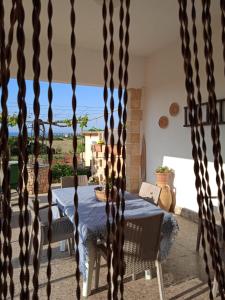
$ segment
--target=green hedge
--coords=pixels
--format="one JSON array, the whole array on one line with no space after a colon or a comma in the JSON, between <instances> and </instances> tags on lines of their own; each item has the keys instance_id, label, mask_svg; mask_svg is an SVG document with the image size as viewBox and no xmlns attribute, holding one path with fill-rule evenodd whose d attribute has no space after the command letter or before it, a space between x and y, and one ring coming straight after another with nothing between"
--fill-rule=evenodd
<instances>
[{"instance_id":1,"label":"green hedge","mask_svg":"<svg viewBox=\"0 0 225 300\"><path fill-rule=\"evenodd\" d=\"M52 171L53 181L55 182L59 182L61 178L62 177L69 176L73 176L73 167L65 164L63 164L58 163L53 166ZM83 168L79 168L78 171L78 175L87 175L88 177L88 179L91 175L90 169L89 167L85 167Z\"/></svg>"}]
</instances>

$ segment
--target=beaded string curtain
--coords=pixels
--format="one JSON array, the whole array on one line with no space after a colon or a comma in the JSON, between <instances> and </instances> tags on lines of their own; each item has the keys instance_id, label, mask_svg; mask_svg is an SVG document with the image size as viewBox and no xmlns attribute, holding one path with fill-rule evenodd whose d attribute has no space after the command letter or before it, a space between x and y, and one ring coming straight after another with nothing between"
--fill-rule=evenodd
<instances>
[{"instance_id":1,"label":"beaded string curtain","mask_svg":"<svg viewBox=\"0 0 225 300\"><path fill-rule=\"evenodd\" d=\"M179 6L180 35L181 39L181 50L184 61L185 83L189 116L189 120L191 127L192 154L194 162L195 182L197 193L197 198L199 209L199 221L201 225L203 255L205 263L205 270L208 276L209 294L209 298L213 300L212 285L212 279L215 274L218 283L221 299L225 299L224 293L225 283L224 272L221 255L221 245L224 252L225 231L224 208L225 183L224 179L223 162L220 138L220 128L218 122L218 114L216 102L216 86L214 70L211 15L210 10L211 0L202 0L202 11L197 11L195 5L195 0L189 2L186 0L178 0ZM219 205L219 210L223 235L221 240L217 233L215 218L215 212L213 207L208 164L207 148L205 136L205 129L202 122L203 116L201 107L202 99L202 79L200 75L199 50L199 37L204 39L204 55L205 61L206 83L208 95L208 106L211 123L211 131L212 149L214 160L214 167L216 175L217 193ZM222 32L223 60L225 60L225 1L220 0ZM197 32L196 20L198 16L197 12L201 18L203 29L203 37L201 32ZM189 8L191 11L189 15Z\"/></svg>"},{"instance_id":2,"label":"beaded string curtain","mask_svg":"<svg viewBox=\"0 0 225 300\"><path fill-rule=\"evenodd\" d=\"M32 246L34 254L31 267L29 264L29 225L30 221L28 206L28 163L29 157L27 149L28 142L27 119L26 86L25 76L26 66L24 21L27 13L21 0L11 0L10 25L8 36L5 29L5 20L4 1L0 0L0 55L1 101L2 119L0 131L0 148L3 173L2 191L0 201L0 299L15 298L15 282L19 282L19 291L20 299L39 299L39 239L39 162L40 144L39 140L40 90L41 62L40 58L41 44L40 40L41 26L40 16L41 10L41 0L32 0L33 9L32 16L33 35L32 40L33 50L32 57L34 98L33 103L34 123L34 198L33 205L35 216L32 226L34 233ZM126 154L126 136L128 68L129 60L129 31L130 19L129 12L130 0L120 0L119 17L119 37L114 34L114 0L102 0L103 32L103 52L104 68L103 72L104 82L103 92L105 125L104 134L106 144L105 151L106 164L105 171L106 188L107 240L108 257L107 261L108 269L107 279L108 285L108 299L118 299L118 292L122 300L124 291L123 282L124 267L123 260L125 194L126 184L126 170L125 166ZM12 251L11 238L12 234L11 221L12 217L10 185L8 111L7 103L8 97L8 85L10 77L10 69L12 53L12 42L17 43L17 75L18 93L17 97L18 109L18 143L19 153L18 157L19 173L18 191L19 197L18 201L19 211L19 230L18 243L20 248L18 257L20 266L19 278L15 278L12 260ZM48 84L48 120L49 124L48 135L48 162L49 166L48 175L48 230L47 261L46 276L47 280L46 289L46 296L49 300L51 296L51 264L52 250L51 246L52 234L51 226L52 222L52 158L53 130L52 126L54 117L54 112L52 106L54 99L52 84L54 76L54 66L52 66L52 60L54 53L52 42L54 30L52 23L54 16L54 6L51 0L48 0L47 13L48 19L47 32L48 46L46 55L48 60L47 74ZM77 119L76 115L77 107L76 88L77 84L76 73L76 0L70 0L70 16L71 32L70 36L71 58L71 84L72 94L71 105L73 113L72 121L73 137L73 150L74 189L75 187L74 202L75 212L74 216L75 232L75 261L74 265L75 277L74 287L77 300L81 297L80 285L79 254L79 210L77 165ZM114 39L119 39L119 66L116 74L115 70L115 58ZM115 82L118 77L119 82L118 89L118 107L114 106ZM115 111L118 111L118 126L114 125ZM115 130L118 130L118 140L115 139ZM16 39L13 38L16 26ZM111 188L109 182L110 177L112 181ZM109 199L113 199L111 205ZM8 38L6 43L6 34Z\"/></svg>"}]
</instances>

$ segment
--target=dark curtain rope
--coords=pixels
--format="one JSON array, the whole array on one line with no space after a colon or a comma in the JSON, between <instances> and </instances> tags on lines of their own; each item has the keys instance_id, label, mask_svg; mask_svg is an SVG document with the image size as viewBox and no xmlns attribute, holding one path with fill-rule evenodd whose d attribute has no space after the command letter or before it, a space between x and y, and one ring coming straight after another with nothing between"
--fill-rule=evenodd
<instances>
[{"instance_id":1,"label":"dark curtain rope","mask_svg":"<svg viewBox=\"0 0 225 300\"><path fill-rule=\"evenodd\" d=\"M197 136L198 146L198 152L200 164L200 168L202 179L202 186L204 194L202 199L205 200L206 212L206 217L209 222L208 230L211 234L207 236L208 240L210 239L210 249L214 250L213 256L213 260L217 262L214 268L218 282L219 282L220 278L219 279L219 274L221 274L224 283L224 275L222 263L220 256L219 250L218 237L216 227L216 223L215 219L213 206L211 198L211 190L209 182L208 164L207 153L207 149L205 140L205 136L204 127L202 123L202 111L201 106L202 100L200 84L199 66L198 53L197 36L196 19L195 0L192 0L192 21L193 25L192 29L193 37L194 42L193 43L194 63L196 76L195 84L196 84L198 107L196 108L197 124L200 124L199 129L202 141L202 148L201 150L199 132Z\"/></svg>"},{"instance_id":2,"label":"dark curtain rope","mask_svg":"<svg viewBox=\"0 0 225 300\"><path fill-rule=\"evenodd\" d=\"M105 171L106 191L107 237L106 241L107 245L107 267L108 299L118 299L120 290L120 297L123 299L124 288L123 283L124 270L123 255L124 233L124 220L125 200L124 196L126 188L126 170L125 166L126 154L126 135L127 105L128 97L127 93L129 54L128 50L129 46L129 30L130 20L129 11L130 1L121 0L119 14L120 23L119 28L119 62L118 77L119 81L118 94L119 101L118 106L118 126L116 127L114 123L114 110L115 106L114 93L115 70L114 61L114 27L113 22L114 12L113 1L110 1L107 7L107 1L103 1L102 13L103 17L103 36L104 82L104 91L103 95L104 101L104 122L105 120L104 136L106 145L105 148ZM118 129L118 140L115 141L114 129ZM112 187L109 189L109 177L111 177ZM109 32L109 41L107 40ZM124 2L125 4L125 13L124 10ZM119 284L119 276L121 280Z\"/></svg>"},{"instance_id":3,"label":"dark curtain rope","mask_svg":"<svg viewBox=\"0 0 225 300\"><path fill-rule=\"evenodd\" d=\"M111 266L111 255L110 238L111 232L110 219L109 221L110 215L110 211L109 196L110 192L109 185L109 134L108 120L109 118L108 105L108 79L109 75L108 64L108 46L107 42L108 34L107 22L108 8L105 0L103 0L102 12L103 22L103 49L104 71L103 73L104 77L104 87L103 91L104 107L104 120L105 124L104 128L105 150L105 167L104 171L105 175L106 199L106 205L105 209L107 217L106 225L107 229L107 236L106 240L107 248L107 275L108 293L107 295L108 299L111 299L111 276L110 272Z\"/></svg>"},{"instance_id":4,"label":"dark curtain rope","mask_svg":"<svg viewBox=\"0 0 225 300\"><path fill-rule=\"evenodd\" d=\"M19 256L20 264L20 285L21 283L20 299L29 299L29 251L28 247L29 241L29 228L28 230L29 223L28 200L27 182L28 178L27 169L28 156L27 149L27 141L28 139L26 123L27 115L27 111L25 99L26 91L25 74L26 62L24 53L25 41L25 36L23 27L24 23L25 15L22 0L17 0L17 18L18 22L17 31L17 42L18 46L17 53L17 57L18 69L17 74L18 94L17 99L19 112L18 113L18 127L19 131L18 138L18 145L19 153L18 157L19 177L18 187L19 197L18 201L20 213L19 216L19 225L20 229L19 238L20 252ZM25 233L24 230L24 224L25 226Z\"/></svg>"},{"instance_id":5,"label":"dark curtain rope","mask_svg":"<svg viewBox=\"0 0 225 300\"><path fill-rule=\"evenodd\" d=\"M33 0L33 11L32 15L33 33L33 37L32 41L33 45L33 69L34 75L33 80L34 100L33 104L34 120L34 177L34 193L35 197L34 202L34 210L35 216L33 222L33 229L34 233L33 242L34 253L33 258L33 267L34 271L33 278L33 294L32 296L33 300L38 300L39 298L38 294L39 282L39 263L38 258L39 242L38 238L39 230L39 223L38 219L39 215L39 203L38 196L39 184L38 180L39 168L39 164L38 160L39 154L39 138L40 130L39 125L40 105L39 101L40 91L40 72L41 68L40 61L40 42L39 40L41 28L40 17L41 8L41 4L40 0Z\"/></svg>"},{"instance_id":6,"label":"dark curtain rope","mask_svg":"<svg viewBox=\"0 0 225 300\"><path fill-rule=\"evenodd\" d=\"M48 104L49 102L48 111L48 120L49 124L48 137L49 144L48 151L48 162L49 166L48 175L48 202L49 206L48 211L48 244L47 255L48 259L47 272L47 286L46 290L47 294L47 298L50 299L51 293L51 265L52 251L51 247L52 233L52 206L51 208L52 202L52 187L51 189L52 181L52 167L53 153L52 149L53 139L53 131L52 127L53 115L52 105L53 99L52 80L53 76L52 65L53 50L52 47L53 29L52 25L53 9L52 1L48 0L48 27L47 31L48 41L48 47L47 51L48 61L48 69L47 73L48 81Z\"/></svg>"},{"instance_id":7,"label":"dark curtain rope","mask_svg":"<svg viewBox=\"0 0 225 300\"><path fill-rule=\"evenodd\" d=\"M129 10L130 0L120 0L120 19L119 38L120 42L119 55L119 68L118 72L119 84L118 95L119 99L118 110L118 139L116 143L114 135L116 127L114 123L114 113L115 107L114 94L115 90L114 85L115 76L114 67L114 12L113 1L111 0L107 9L106 1L103 1L103 31L104 47L103 51L104 65L104 112L105 126L104 135L106 143L105 151L106 165L105 169L107 202L106 207L108 236L107 243L109 251L108 262L108 298L118 299L119 286L118 281L119 275L122 279L120 286L121 299L123 299L123 265L119 257L123 257L123 245L124 235L123 231L125 202L124 195L126 187L125 172L125 166L126 152L125 148L126 138L126 116L128 73L129 56L128 52L129 40ZM24 52L25 42L24 22L25 14L22 0L12 1L12 8L10 18L10 27L7 46L5 48L4 8L3 1L0 0L0 31L1 79L2 93L1 97L2 115L1 138L1 155L3 162L4 179L3 184L2 206L3 210L0 227L3 237L3 241L0 240L1 252L4 258L0 261L1 271L0 282L1 296L6 298L9 292L12 299L14 298L14 291L11 238L11 213L10 200L9 171L8 126L7 120L8 116L7 103L8 92L7 87L10 76L11 50L13 39L13 31L16 20L18 21L16 34L17 38L17 57L18 69L17 73L18 95L18 126L19 130L18 139L19 154L18 158L19 170L19 240L20 252L19 256L20 268L20 299L29 299L29 280L30 276L29 267L29 253L28 249L29 237L28 191L27 187L28 181L28 154L27 150L28 136L26 123L27 117L25 72L26 66L26 60ZM39 287L39 263L38 259L39 243L38 237L39 233L39 202L38 195L39 185L38 181L39 169L39 125L40 105L39 101L40 91L40 37L41 25L40 20L41 0L33 0L33 10L32 14L33 34L32 40L33 48L33 58L32 62L34 75L33 79L34 101L33 105L34 119L34 210L35 216L32 224L34 233L33 242L34 255L33 260L33 286L32 299L39 299L38 291ZM52 24L53 8L52 1L48 0L48 48L47 52L48 60L48 115L49 127L48 138L49 142L48 153L49 170L48 175L48 202L49 206L48 217L47 282L46 291L48 300L51 295L51 259L52 253L51 244L52 234L51 230L52 218L52 212L50 207L52 203L52 193L51 189L52 179L52 148L53 136L52 125L53 117L52 102L53 98L52 83L53 74L52 69L52 60L53 54L52 43L53 29ZM79 241L78 227L79 223L77 186L78 188L77 165L77 127L76 108L77 104L76 93L76 60L75 49L76 45L75 26L75 0L70 0L71 6L70 20L71 24L71 60L72 74L71 79L73 119L72 125L74 134L73 141L74 156L73 161L75 194L74 198L75 214L76 274L77 288L75 297L80 298ZM109 176L111 176L112 182L116 189L109 187ZM108 51L107 40L108 32L110 37ZM110 272L111 262L113 266L113 273ZM109 23L107 23L107 10L109 15ZM111 254L112 249L114 254L113 262ZM113 234L112 244L109 236ZM112 281L114 286L113 291L111 287ZM109 220L112 216L112 226ZM113 199L109 205L109 198ZM110 91L110 97L108 93L108 86ZM116 246L120 242L121 247ZM125 31L123 26L125 22Z\"/></svg>"},{"instance_id":8,"label":"dark curtain rope","mask_svg":"<svg viewBox=\"0 0 225 300\"><path fill-rule=\"evenodd\" d=\"M8 84L10 76L11 52L11 48L13 40L14 31L14 27L16 20L16 5L15 1L12 1L12 6L10 14L10 27L9 29L7 46L5 48L5 39L4 16L4 6L3 1L0 1L0 62L1 78L0 76L2 92L1 98L2 120L0 135L0 151L2 163L3 176L4 178L2 184L1 204L1 208L0 233L2 232L3 236L3 242L0 236L0 252L3 256L3 260L0 258L0 298L6 298L9 290L10 297L13 298L14 294L13 269L11 260L12 258L11 233L11 223L10 190L9 183L10 177L9 166L8 129L8 113L7 109L8 89ZM9 286L7 283L7 272L10 279ZM8 255L8 261L6 260Z\"/></svg>"},{"instance_id":9,"label":"dark curtain rope","mask_svg":"<svg viewBox=\"0 0 225 300\"><path fill-rule=\"evenodd\" d=\"M72 104L73 116L72 120L73 134L73 159L74 181L74 185L75 189L74 198L74 204L75 210L74 214L75 232L75 243L76 271L75 271L77 287L76 292L77 299L80 299L81 295L80 286L80 274L79 263L80 259L79 252L79 235L78 228L79 224L78 203L78 195L77 191L78 187L77 164L77 123L76 110L77 106L76 89L77 84L76 75L75 70L76 72L76 58L75 49L76 45L75 24L76 20L75 7L75 0L70 0L71 6L71 12L70 16L71 26L71 51L72 49L71 57L72 77L71 75L72 98Z\"/></svg>"},{"instance_id":10,"label":"dark curtain rope","mask_svg":"<svg viewBox=\"0 0 225 300\"><path fill-rule=\"evenodd\" d=\"M192 0L192 6L191 10L192 24L193 46L194 68L196 76L193 81L192 52L190 46L190 35L188 25L187 0L178 0L180 9L179 12L181 44L181 50L184 60L184 69L186 78L185 85L187 93L187 99L189 111L189 118L191 126L191 133L193 150L192 152L194 163L194 168L196 179L197 200L199 207L199 220L201 227L202 237L203 255L205 263L206 272L208 276L209 294L209 298L213 300L212 289L211 274L209 266L208 254L206 250L208 242L212 266L218 283L221 299L225 298L223 292L224 286L224 273L215 221L213 206L211 199L211 191L209 183L208 162L204 128L202 123L201 96L198 53L196 18L195 1ZM208 105L211 124L211 136L213 145L214 165L216 173L216 181L218 190L219 208L221 219L221 223L223 230L223 241L224 239L224 210L223 206L224 186L223 160L221 155L220 132L218 121L218 114L216 104L214 69L213 55L212 36L210 6L210 1L206 1L202 0L202 18L203 28L204 54L206 63L206 67L208 98ZM221 0L221 20L223 26L223 4ZM195 99L195 93L197 93L197 106ZM222 30L222 42L225 35ZM205 234L207 238L207 244L205 238Z\"/></svg>"}]
</instances>

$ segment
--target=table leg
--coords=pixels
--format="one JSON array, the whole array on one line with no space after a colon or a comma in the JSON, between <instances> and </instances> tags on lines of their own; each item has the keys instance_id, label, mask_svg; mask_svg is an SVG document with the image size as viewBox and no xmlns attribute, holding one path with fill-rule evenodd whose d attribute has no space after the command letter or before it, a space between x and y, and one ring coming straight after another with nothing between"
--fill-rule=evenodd
<instances>
[{"instance_id":1,"label":"table leg","mask_svg":"<svg viewBox=\"0 0 225 300\"><path fill-rule=\"evenodd\" d=\"M87 297L90 295L91 291L92 281L94 266L96 259L96 246L91 240L88 244L88 256L86 259L86 280L83 280L83 288L82 295L83 297Z\"/></svg>"},{"instance_id":2,"label":"table leg","mask_svg":"<svg viewBox=\"0 0 225 300\"><path fill-rule=\"evenodd\" d=\"M216 276L214 276L213 287L212 291L213 297L213 299L215 299L218 291L218 283L216 279Z\"/></svg>"}]
</instances>

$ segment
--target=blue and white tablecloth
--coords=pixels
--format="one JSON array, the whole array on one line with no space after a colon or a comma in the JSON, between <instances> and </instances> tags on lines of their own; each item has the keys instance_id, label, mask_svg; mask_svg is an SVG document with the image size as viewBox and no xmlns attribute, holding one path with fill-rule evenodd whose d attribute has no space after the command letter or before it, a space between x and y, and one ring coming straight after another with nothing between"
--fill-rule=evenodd
<instances>
[{"instance_id":1,"label":"blue and white tablecloth","mask_svg":"<svg viewBox=\"0 0 225 300\"><path fill-rule=\"evenodd\" d=\"M107 217L105 211L105 203L97 200L96 199L94 191L95 186L86 186L82 187L78 187L78 194L79 204L78 208L79 216L79 239L80 263L81 261L80 269L85 277L85 262L88 255L88 242L91 240L95 241L99 238L106 235L106 223ZM160 256L161 260L165 259L168 255L178 229L178 225L173 215L164 211L160 208L142 199L137 196L126 192L125 196L126 202L125 215L125 219L151 216L159 213L164 212L164 217L162 229L163 237L160 246ZM74 188L64 188L62 189L56 189L52 191L53 195L53 201L57 203L61 211L70 218L70 219L74 224Z\"/></svg>"}]
</instances>

